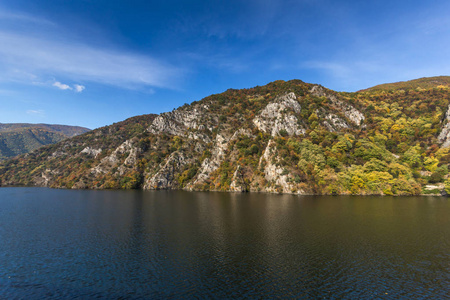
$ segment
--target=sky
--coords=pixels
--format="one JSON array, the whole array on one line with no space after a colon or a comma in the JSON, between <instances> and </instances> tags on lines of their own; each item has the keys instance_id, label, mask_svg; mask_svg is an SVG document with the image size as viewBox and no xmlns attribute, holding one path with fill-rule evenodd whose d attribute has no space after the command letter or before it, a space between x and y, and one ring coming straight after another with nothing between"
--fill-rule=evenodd
<instances>
[{"instance_id":1,"label":"sky","mask_svg":"<svg viewBox=\"0 0 450 300\"><path fill-rule=\"evenodd\" d=\"M364 0L252 0L202 1L162 0L130 1L100 0L20 0L8 1L0 0L0 123L42 123L84 126L92 129L114 123L136 115L165 112L230 88L238 89L264 85L272 81L298 79L310 83L317 83L334 90L352 92L382 83L401 81L431 76L450 75L450 0Z\"/></svg>"}]
</instances>

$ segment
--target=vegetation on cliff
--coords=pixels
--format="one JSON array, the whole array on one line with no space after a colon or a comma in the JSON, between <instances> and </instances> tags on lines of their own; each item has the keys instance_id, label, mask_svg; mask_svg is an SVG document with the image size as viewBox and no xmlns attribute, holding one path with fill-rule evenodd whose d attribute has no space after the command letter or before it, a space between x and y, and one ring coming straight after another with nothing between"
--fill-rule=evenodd
<instances>
[{"instance_id":1,"label":"vegetation on cliff","mask_svg":"<svg viewBox=\"0 0 450 300\"><path fill-rule=\"evenodd\" d=\"M10 158L22 154L30 152L44 145L54 144L67 138L75 136L89 131L89 129L83 127L62 125L36 124L16 123L4 124L0 123L0 160Z\"/></svg>"},{"instance_id":2,"label":"vegetation on cliff","mask_svg":"<svg viewBox=\"0 0 450 300\"><path fill-rule=\"evenodd\" d=\"M169 189L276 192L306 194L376 194L397 195L439 192L448 180L450 157L450 130L448 109L450 101L449 77L439 77L377 87L354 93L334 92L318 85L308 84L298 80L273 82L265 86L239 90L231 90L211 96L161 115L144 115L92 131L2 163L0 167L1 185L32 185L71 188Z\"/></svg>"}]
</instances>

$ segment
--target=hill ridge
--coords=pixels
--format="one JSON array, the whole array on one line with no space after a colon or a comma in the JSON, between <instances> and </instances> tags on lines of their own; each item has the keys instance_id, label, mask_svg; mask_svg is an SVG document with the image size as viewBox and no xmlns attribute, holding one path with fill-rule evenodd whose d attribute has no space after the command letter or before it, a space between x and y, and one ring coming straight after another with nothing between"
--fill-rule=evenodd
<instances>
[{"instance_id":1,"label":"hill ridge","mask_svg":"<svg viewBox=\"0 0 450 300\"><path fill-rule=\"evenodd\" d=\"M389 90L412 89L423 88L427 89L440 86L450 86L450 76L436 76L432 77L424 77L416 79L396 82L390 83L381 84L358 91L359 92L381 90Z\"/></svg>"},{"instance_id":2,"label":"hill ridge","mask_svg":"<svg viewBox=\"0 0 450 300\"><path fill-rule=\"evenodd\" d=\"M159 115L142 115L65 140L0 164L1 185L31 185L55 187L104 189L111 188L176 189L195 190L271 192L301 194L414 194L440 192L450 185L448 180L450 153L446 145L450 145L450 125L448 117L450 94L447 88L417 88L409 90L368 90L352 93L336 92L320 85L306 83L300 80L275 81L266 85L246 89L225 91Z\"/></svg>"},{"instance_id":3,"label":"hill ridge","mask_svg":"<svg viewBox=\"0 0 450 300\"><path fill-rule=\"evenodd\" d=\"M0 159L7 159L14 156L30 152L42 146L55 143L65 139L71 137L81 134L90 130L90 129L78 126L74 126L54 124L41 124L19 123L0 123Z\"/></svg>"}]
</instances>

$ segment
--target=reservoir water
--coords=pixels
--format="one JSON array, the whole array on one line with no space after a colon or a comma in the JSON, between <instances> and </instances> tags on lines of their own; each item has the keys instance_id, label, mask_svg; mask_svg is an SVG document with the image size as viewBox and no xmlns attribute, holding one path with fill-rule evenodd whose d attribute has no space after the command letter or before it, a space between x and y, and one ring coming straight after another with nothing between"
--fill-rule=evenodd
<instances>
[{"instance_id":1,"label":"reservoir water","mask_svg":"<svg viewBox=\"0 0 450 300\"><path fill-rule=\"evenodd\" d=\"M358 299L448 299L450 292L450 200L439 197L324 197L258 194L208 193L153 191L112 191L58 190L39 188L0 188L0 299L80 299L105 298L110 299L251 298Z\"/></svg>"}]
</instances>

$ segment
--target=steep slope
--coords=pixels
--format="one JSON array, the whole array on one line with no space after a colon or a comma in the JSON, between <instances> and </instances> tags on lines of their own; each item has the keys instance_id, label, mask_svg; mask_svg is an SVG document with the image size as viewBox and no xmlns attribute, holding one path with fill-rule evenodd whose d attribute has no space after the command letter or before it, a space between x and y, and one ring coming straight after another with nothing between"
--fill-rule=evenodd
<instances>
[{"instance_id":1,"label":"steep slope","mask_svg":"<svg viewBox=\"0 0 450 300\"><path fill-rule=\"evenodd\" d=\"M276 192L304 194L418 194L430 189L438 191L443 188L448 172L450 136L450 93L447 87L440 85L426 89L420 88L408 90L370 90L354 93L338 93L320 86L293 80L288 82L277 81L261 87L239 90L229 90L164 114L137 117L87 133L3 163L0 168L1 185L15 185L19 184L71 188L125 188Z\"/></svg>"},{"instance_id":2,"label":"steep slope","mask_svg":"<svg viewBox=\"0 0 450 300\"><path fill-rule=\"evenodd\" d=\"M137 116L115 124L93 130L81 135L66 139L58 143L42 147L32 152L4 162L0 166L0 173L5 175L1 185L31 185L61 187L67 187L67 182L71 182L74 176L82 176L83 172L93 164L128 140L144 132L154 119L156 115L144 115L142 116ZM64 181L64 185L60 184Z\"/></svg>"},{"instance_id":3,"label":"steep slope","mask_svg":"<svg viewBox=\"0 0 450 300\"><path fill-rule=\"evenodd\" d=\"M70 137L72 137L86 132L90 130L82 127L74 126L41 124L12 123L10 124L4 124L0 123L0 160L9 158L21 154L30 152L44 145L53 144Z\"/></svg>"}]
</instances>

